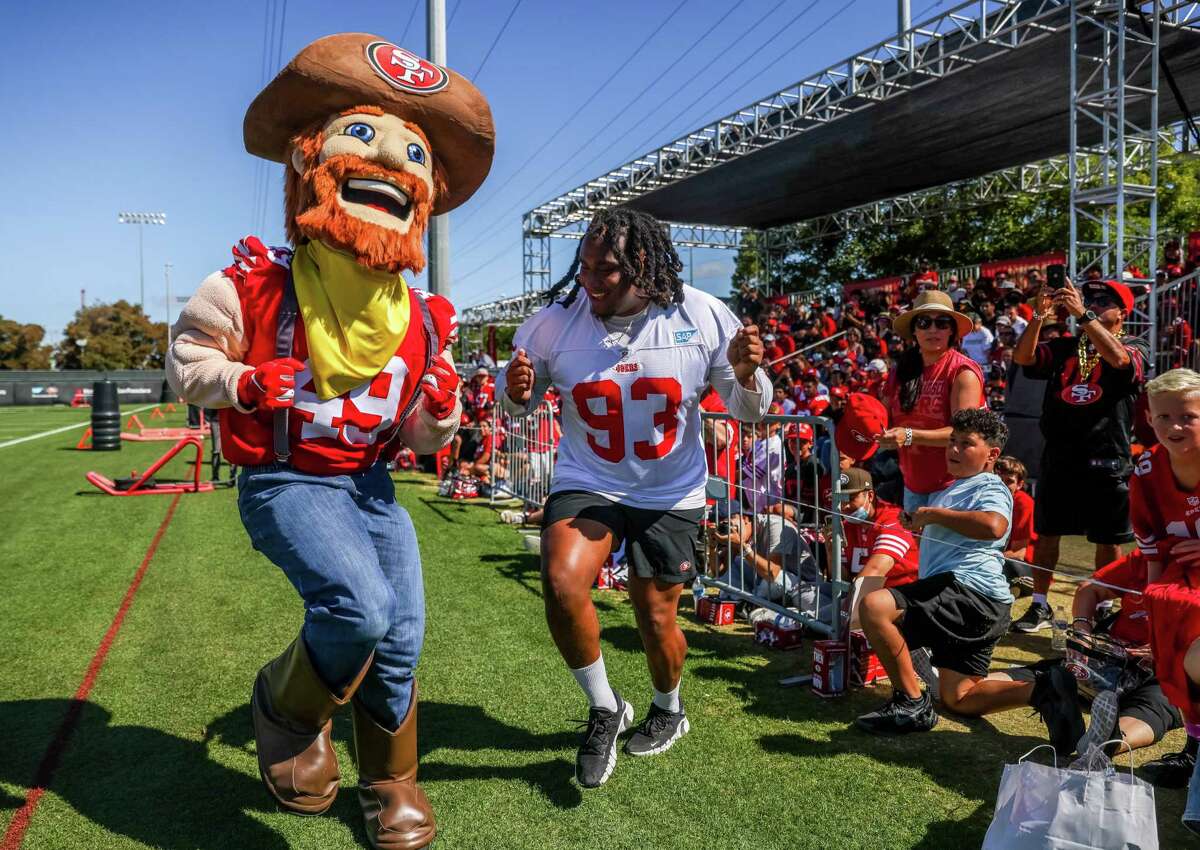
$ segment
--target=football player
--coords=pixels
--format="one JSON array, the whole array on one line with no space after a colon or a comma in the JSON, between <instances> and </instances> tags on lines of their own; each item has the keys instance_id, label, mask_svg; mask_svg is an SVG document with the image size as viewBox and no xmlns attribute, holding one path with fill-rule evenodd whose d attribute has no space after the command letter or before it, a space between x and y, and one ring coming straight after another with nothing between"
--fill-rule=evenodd
<instances>
[{"instance_id":1,"label":"football player","mask_svg":"<svg viewBox=\"0 0 1200 850\"><path fill-rule=\"evenodd\" d=\"M598 619L589 591L608 554L623 541L630 564L629 589L655 692L648 713L625 747L630 755L644 756L664 752L690 729L679 690L687 642L675 619L681 591L695 580L701 550L698 537L705 501L706 466L698 401L711 383L735 420L758 421L765 415L772 396L772 385L762 368L763 346L756 325L745 326L721 301L681 282L682 266L664 225L643 212L617 206L595 214L567 274L550 292L556 297L573 281L573 289L525 322L514 337L515 354L497 386L497 395L509 414L520 416L534 409L551 383L561 392L563 436L543 519L542 570L547 621L556 646L591 704L587 729L576 759L575 778L582 787L597 787L607 781L616 763L617 736L633 722L634 708L610 687L600 648Z\"/></svg>"}]
</instances>

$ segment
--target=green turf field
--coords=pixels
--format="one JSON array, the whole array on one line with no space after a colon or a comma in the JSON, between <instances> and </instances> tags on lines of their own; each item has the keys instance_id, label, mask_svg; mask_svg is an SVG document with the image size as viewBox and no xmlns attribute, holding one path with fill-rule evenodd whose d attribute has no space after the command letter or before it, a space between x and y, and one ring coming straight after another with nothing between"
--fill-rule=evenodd
<instances>
[{"instance_id":1,"label":"green turf field","mask_svg":"<svg viewBox=\"0 0 1200 850\"><path fill-rule=\"evenodd\" d=\"M1024 710L966 723L945 715L934 733L899 739L877 739L848 729L851 718L887 698L882 687L831 700L776 686L778 677L808 667L808 654L759 650L741 627L725 630L684 623L691 649L682 689L694 730L665 756L640 760L623 757L607 786L582 794L570 781L577 732L571 720L586 717L586 706L553 648L544 625L537 561L487 507L440 500L424 476L401 475L397 487L421 534L428 602L428 634L420 671L422 775L446 848L882 848L978 848L989 821L1002 766L1044 740L1040 724ZM302 607L280 572L251 549L236 514L234 492L182 496L45 796L33 815L22 848L159 848L178 850L364 847L351 760L342 743L343 791L329 815L306 820L274 811L257 779L247 700L254 673L295 635ZM74 452L77 430L0 449L0 500L5 516L0 542L0 831L8 826L170 504L171 497L112 498L91 492L82 475L90 468L114 477L146 465L166 444L127 444L121 453ZM651 693L631 608L620 593L597 591L606 660L614 685L643 713ZM0 427L36 433L86 418L86 411L0 409ZM1157 793L1161 847L1191 846L1181 826L1182 792ZM1007 639L995 653L998 666L1020 661L1048 648L1048 636ZM1155 750L1138 752L1138 763L1183 743L1178 731ZM340 743L349 737L348 717L334 729ZM1066 554L1080 564L1087 552L1076 544Z\"/></svg>"}]
</instances>

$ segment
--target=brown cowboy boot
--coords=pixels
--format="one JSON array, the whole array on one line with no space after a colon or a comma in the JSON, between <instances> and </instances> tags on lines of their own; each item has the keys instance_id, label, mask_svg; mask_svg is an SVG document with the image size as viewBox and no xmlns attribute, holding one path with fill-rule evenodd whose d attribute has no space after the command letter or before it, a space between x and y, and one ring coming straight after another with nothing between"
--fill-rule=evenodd
<instances>
[{"instance_id":1,"label":"brown cowboy boot","mask_svg":"<svg viewBox=\"0 0 1200 850\"><path fill-rule=\"evenodd\" d=\"M437 834L433 811L422 789L416 784L417 766L417 690L414 682L410 708L406 717L396 732L390 733L374 721L358 699L353 702L355 745L360 775L358 793L371 846L377 850L417 850L428 846Z\"/></svg>"},{"instance_id":2,"label":"brown cowboy boot","mask_svg":"<svg viewBox=\"0 0 1200 850\"><path fill-rule=\"evenodd\" d=\"M324 812L333 804L338 788L340 775L330 736L333 713L351 699L370 664L370 660L340 696L331 693L312 666L303 638L298 636L283 653L260 669L255 683L251 703L260 775L266 789L283 809L297 814L316 815Z\"/></svg>"}]
</instances>

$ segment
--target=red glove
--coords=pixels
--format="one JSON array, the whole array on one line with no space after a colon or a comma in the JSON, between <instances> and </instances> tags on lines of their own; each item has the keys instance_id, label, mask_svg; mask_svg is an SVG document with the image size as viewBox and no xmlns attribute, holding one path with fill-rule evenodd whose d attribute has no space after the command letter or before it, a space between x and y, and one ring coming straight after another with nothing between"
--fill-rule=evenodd
<instances>
[{"instance_id":1,"label":"red glove","mask_svg":"<svg viewBox=\"0 0 1200 850\"><path fill-rule=\"evenodd\" d=\"M243 407L252 408L265 407L269 409L289 408L293 405L295 385L295 373L305 368L303 363L293 358L282 358L268 361L260 365L252 372L243 373L238 382L238 399Z\"/></svg>"},{"instance_id":2,"label":"red glove","mask_svg":"<svg viewBox=\"0 0 1200 850\"><path fill-rule=\"evenodd\" d=\"M453 367L441 357L435 357L422 381L421 386L423 396L423 406L438 421L445 419L453 413L457 398L457 391L460 384L460 377Z\"/></svg>"}]
</instances>

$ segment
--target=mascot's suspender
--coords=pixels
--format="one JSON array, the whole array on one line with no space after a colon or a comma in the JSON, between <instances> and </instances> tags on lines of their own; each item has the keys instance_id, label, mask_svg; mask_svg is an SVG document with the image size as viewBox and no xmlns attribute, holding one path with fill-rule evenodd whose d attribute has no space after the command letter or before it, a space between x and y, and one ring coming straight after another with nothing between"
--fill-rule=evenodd
<instances>
[{"instance_id":1,"label":"mascot's suspender","mask_svg":"<svg viewBox=\"0 0 1200 850\"><path fill-rule=\"evenodd\" d=\"M293 353L295 325L299 310L292 273L289 267L284 292L278 313L275 353L276 358L290 358ZM419 380L415 382L412 396L396 423L396 435L413 412L420 397L420 388L434 358L441 347L431 313L424 298L414 294L412 297L420 309L426 346L425 363ZM273 421L273 442L276 459L280 463L287 463L291 455L289 441L289 407L275 410Z\"/></svg>"}]
</instances>

